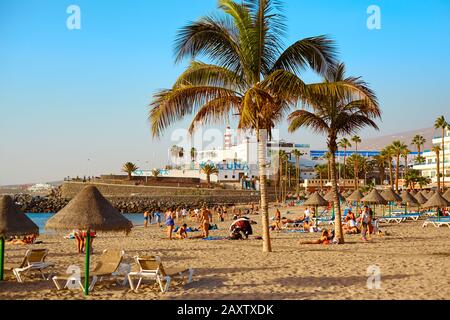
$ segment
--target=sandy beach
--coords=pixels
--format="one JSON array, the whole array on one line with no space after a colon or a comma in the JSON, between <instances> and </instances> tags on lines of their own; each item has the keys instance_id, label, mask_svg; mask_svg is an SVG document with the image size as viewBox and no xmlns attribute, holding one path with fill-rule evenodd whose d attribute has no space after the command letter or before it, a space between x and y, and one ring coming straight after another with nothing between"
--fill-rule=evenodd
<instances>
[{"instance_id":1,"label":"sandy beach","mask_svg":"<svg viewBox=\"0 0 450 320\"><path fill-rule=\"evenodd\" d=\"M32 278L27 277L25 283L19 285L9 273L6 281L0 284L0 299L90 299L94 300L129 299L141 300L156 299L226 299L233 300L248 299L287 300L350 299L450 299L450 244L448 240L450 229L429 227L424 229L421 221L398 224L383 225L382 229L388 232L387 236L374 236L369 243L362 243L360 235L346 236L346 245L299 245L300 240L317 239L319 234L272 232L273 253L262 254L262 241L253 238L261 233L259 216L251 216L259 224L254 227L254 235L247 241L166 240L163 228L152 226L146 229L136 226L128 236L121 234L100 234L94 243L95 252L91 260L93 265L103 249L124 249L126 254L125 262L134 264L132 257L136 255L159 255L167 267L191 267L195 269L194 280L191 284L172 283L169 293L162 293L154 282L148 281L144 283L138 293L131 291L129 285L124 287L111 283L99 284L89 297L85 298L80 290L69 290L57 291L52 281L43 281L37 274ZM48 261L55 263L52 274L64 273L69 265L84 266L84 255L76 254L74 240L65 240L62 235L45 235L38 237L44 243L30 247L6 245L6 263L19 262L28 248L49 248ZM378 266L381 270L381 289L367 289L367 270L369 266ZM210 232L212 236L227 236L230 221L218 223L219 230ZM288 209L295 214L285 215L286 209L282 210L282 214L291 218L298 216L301 208Z\"/></svg>"}]
</instances>

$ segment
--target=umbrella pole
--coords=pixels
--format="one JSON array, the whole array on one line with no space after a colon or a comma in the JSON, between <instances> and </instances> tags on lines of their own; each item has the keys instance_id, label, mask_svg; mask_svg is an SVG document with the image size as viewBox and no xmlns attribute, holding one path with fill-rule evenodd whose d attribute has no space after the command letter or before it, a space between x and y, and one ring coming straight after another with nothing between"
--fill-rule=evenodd
<instances>
[{"instance_id":1,"label":"umbrella pole","mask_svg":"<svg viewBox=\"0 0 450 320\"><path fill-rule=\"evenodd\" d=\"M90 234L90 230L88 230L87 233L85 247L85 253L86 251L85 260L85 282L84 287L85 285L84 292L84 293L87 297L89 294L89 270L90 250L90 242L91 238Z\"/></svg>"},{"instance_id":2,"label":"umbrella pole","mask_svg":"<svg viewBox=\"0 0 450 320\"><path fill-rule=\"evenodd\" d=\"M3 281L4 279L4 246L5 242L4 237L1 237L0 240L0 281Z\"/></svg>"}]
</instances>

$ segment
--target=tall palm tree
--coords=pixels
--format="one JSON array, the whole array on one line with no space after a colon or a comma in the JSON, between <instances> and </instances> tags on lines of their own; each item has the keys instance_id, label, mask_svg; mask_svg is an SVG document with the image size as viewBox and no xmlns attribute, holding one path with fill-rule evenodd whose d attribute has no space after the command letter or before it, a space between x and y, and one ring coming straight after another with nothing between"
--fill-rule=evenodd
<instances>
[{"instance_id":1,"label":"tall palm tree","mask_svg":"<svg viewBox=\"0 0 450 320\"><path fill-rule=\"evenodd\" d=\"M404 160L405 169L404 170L404 174L405 176L408 171L408 156L410 155L411 151L411 150L407 148L407 145L403 151L402 156Z\"/></svg>"},{"instance_id":2,"label":"tall palm tree","mask_svg":"<svg viewBox=\"0 0 450 320\"><path fill-rule=\"evenodd\" d=\"M153 169L152 172L153 177L158 178L161 174L161 170L159 169Z\"/></svg>"},{"instance_id":3,"label":"tall palm tree","mask_svg":"<svg viewBox=\"0 0 450 320\"><path fill-rule=\"evenodd\" d=\"M207 185L210 186L211 184L211 175L216 174L216 176L219 172L216 166L215 166L211 164L205 164L201 169L202 172L206 175Z\"/></svg>"},{"instance_id":4,"label":"tall palm tree","mask_svg":"<svg viewBox=\"0 0 450 320\"><path fill-rule=\"evenodd\" d=\"M381 183L382 185L385 180L385 176L386 162L386 158L382 151L382 153L379 154L381 155L377 155L373 157L375 161L376 165L378 169Z\"/></svg>"},{"instance_id":5,"label":"tall palm tree","mask_svg":"<svg viewBox=\"0 0 450 320\"><path fill-rule=\"evenodd\" d=\"M436 155L436 168L437 186L437 191L439 192L441 191L440 176L440 157L441 147L439 146L434 146L432 149L433 153L434 151Z\"/></svg>"},{"instance_id":6,"label":"tall palm tree","mask_svg":"<svg viewBox=\"0 0 450 320\"><path fill-rule=\"evenodd\" d=\"M421 153L422 147L426 142L427 140L421 135L417 135L413 137L411 144L412 145L416 146L418 153L418 157L415 159L420 159L421 157Z\"/></svg>"},{"instance_id":7,"label":"tall palm tree","mask_svg":"<svg viewBox=\"0 0 450 320\"><path fill-rule=\"evenodd\" d=\"M359 181L358 176L359 178L358 167L358 161L355 161L354 165L354 176L356 177L354 183L355 190L359 189L358 188ZM355 144L355 149L357 155L358 153L358 143L359 145L362 141L361 138L357 135L356 135L352 137L351 141Z\"/></svg>"},{"instance_id":8,"label":"tall palm tree","mask_svg":"<svg viewBox=\"0 0 450 320\"><path fill-rule=\"evenodd\" d=\"M285 203L286 199L286 180L287 174L285 173L287 169L288 165L288 157L287 153L283 150L278 151L279 171L279 176L280 194L280 198L282 203Z\"/></svg>"},{"instance_id":9,"label":"tall palm tree","mask_svg":"<svg viewBox=\"0 0 450 320\"><path fill-rule=\"evenodd\" d=\"M399 190L399 184L400 162L400 158L407 148L406 144L398 140L392 142L391 146L392 150L393 153L396 158L396 174L395 185L395 189L398 194Z\"/></svg>"},{"instance_id":10,"label":"tall palm tree","mask_svg":"<svg viewBox=\"0 0 450 320\"><path fill-rule=\"evenodd\" d=\"M323 180L327 173L328 168L327 167L326 165L317 165L315 168L316 175L320 182L319 183L320 189L323 190Z\"/></svg>"},{"instance_id":11,"label":"tall palm tree","mask_svg":"<svg viewBox=\"0 0 450 320\"><path fill-rule=\"evenodd\" d=\"M327 161L328 176L327 177L329 181L331 178L331 156L330 152L326 152L324 156L324 157Z\"/></svg>"},{"instance_id":12,"label":"tall palm tree","mask_svg":"<svg viewBox=\"0 0 450 320\"><path fill-rule=\"evenodd\" d=\"M300 159L302 155L304 155L300 150L296 149L295 149L291 151L291 154L295 157L296 167L296 194L298 197L300 190L300 175L301 171L300 164Z\"/></svg>"},{"instance_id":13,"label":"tall palm tree","mask_svg":"<svg viewBox=\"0 0 450 320\"><path fill-rule=\"evenodd\" d=\"M446 191L445 190L445 131L449 129L449 125L444 116L440 116L442 117L437 118L435 122L435 129L441 129L442 131L442 142L441 146L442 156L442 192Z\"/></svg>"},{"instance_id":14,"label":"tall palm tree","mask_svg":"<svg viewBox=\"0 0 450 320\"><path fill-rule=\"evenodd\" d=\"M393 191L394 187L393 168L392 163L394 155L394 152L391 145L388 146L387 146L381 151L381 155L385 158L388 163L389 169L389 177L391 189L392 189Z\"/></svg>"},{"instance_id":15,"label":"tall palm tree","mask_svg":"<svg viewBox=\"0 0 450 320\"><path fill-rule=\"evenodd\" d=\"M338 148L339 147L344 149L344 162L343 173L344 183L343 185L345 190L346 184L345 186L346 180L346 164L347 152L347 148L350 148L351 146L351 145L350 141L346 138L342 138L338 144Z\"/></svg>"},{"instance_id":16,"label":"tall palm tree","mask_svg":"<svg viewBox=\"0 0 450 320\"><path fill-rule=\"evenodd\" d=\"M340 243L344 243L344 237L342 229L340 202L336 171L336 160L335 156L338 148L337 139L338 135L349 135L364 127L368 126L379 129L374 120L382 116L375 94L367 85L364 81L359 78L351 77L345 77L345 68L344 64L340 64L337 68L330 70L324 79L325 83L344 81L359 89L359 94L347 94L338 89L335 95L317 96L316 100L305 104L305 107L310 107L311 111L305 109L293 112L289 117L290 122L289 131L292 132L302 127L307 127L318 133L326 134L328 149L331 155L331 177L334 205L336 210L335 215L335 232L336 240Z\"/></svg>"},{"instance_id":17,"label":"tall palm tree","mask_svg":"<svg viewBox=\"0 0 450 320\"><path fill-rule=\"evenodd\" d=\"M128 176L128 180L131 180L132 178L132 173L139 169L134 163L128 162L123 165L122 170L123 172L127 173Z\"/></svg>"},{"instance_id":18,"label":"tall palm tree","mask_svg":"<svg viewBox=\"0 0 450 320\"><path fill-rule=\"evenodd\" d=\"M190 151L191 162L195 162L195 161L197 157L197 151L195 147L192 147Z\"/></svg>"},{"instance_id":19,"label":"tall palm tree","mask_svg":"<svg viewBox=\"0 0 450 320\"><path fill-rule=\"evenodd\" d=\"M187 58L192 61L187 69L178 79L172 88L156 93L152 102L149 117L151 123L153 136L158 137L171 124L191 114L195 114L189 129L191 133L200 125L221 121L232 116L238 116L238 128L255 132L258 143L258 159L263 237L263 252L271 252L269 228L267 190L266 184L268 168L266 162L267 139L271 138L272 130L296 102L309 100L320 94L331 94L339 89L349 92L357 89L344 83L334 84L306 84L298 77L305 68L310 68L322 76L330 67L336 64L334 43L326 36L312 37L300 40L285 49L281 41L285 34L285 19L280 13L281 4L274 0L245 0L237 2L230 0L218 0L222 15L207 16L189 24L181 29L176 40L176 61L179 62ZM208 63L198 61L198 57L204 57Z\"/></svg>"}]
</instances>

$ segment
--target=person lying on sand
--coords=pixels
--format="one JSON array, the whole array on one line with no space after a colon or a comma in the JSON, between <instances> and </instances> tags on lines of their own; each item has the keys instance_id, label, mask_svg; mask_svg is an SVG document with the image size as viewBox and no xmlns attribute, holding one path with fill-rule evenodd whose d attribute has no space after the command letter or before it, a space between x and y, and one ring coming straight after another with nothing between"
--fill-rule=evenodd
<instances>
[{"instance_id":1,"label":"person lying on sand","mask_svg":"<svg viewBox=\"0 0 450 320\"><path fill-rule=\"evenodd\" d=\"M8 244L19 245L26 245L35 243L35 239L37 238L37 235L33 234L34 235L28 235L22 238L23 239L14 238L7 241Z\"/></svg>"},{"instance_id":2,"label":"person lying on sand","mask_svg":"<svg viewBox=\"0 0 450 320\"><path fill-rule=\"evenodd\" d=\"M326 245L330 244L334 236L329 234L328 230L323 230L322 235L319 239L320 240L306 241L301 241L300 244L322 244Z\"/></svg>"}]
</instances>

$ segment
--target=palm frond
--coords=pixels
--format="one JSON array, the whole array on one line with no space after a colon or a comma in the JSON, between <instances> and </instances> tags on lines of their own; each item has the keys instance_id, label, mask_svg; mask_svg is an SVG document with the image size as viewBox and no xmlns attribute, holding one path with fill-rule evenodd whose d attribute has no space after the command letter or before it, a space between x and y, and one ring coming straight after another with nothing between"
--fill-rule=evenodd
<instances>
[{"instance_id":1,"label":"palm frond","mask_svg":"<svg viewBox=\"0 0 450 320\"><path fill-rule=\"evenodd\" d=\"M292 113L288 118L290 123L288 128L289 132L293 132L297 130L302 127L308 128L312 129L315 133L327 133L329 127L327 123L319 116L311 112L304 110L297 110Z\"/></svg>"},{"instance_id":2,"label":"palm frond","mask_svg":"<svg viewBox=\"0 0 450 320\"><path fill-rule=\"evenodd\" d=\"M323 34L322 36L306 38L298 41L293 44L285 50L274 64L272 68L272 71L280 69L286 70L295 73L299 74L308 67L309 67L320 74L324 75L330 67L336 64L336 48L333 41Z\"/></svg>"},{"instance_id":3,"label":"palm frond","mask_svg":"<svg viewBox=\"0 0 450 320\"><path fill-rule=\"evenodd\" d=\"M153 102L150 105L149 120L151 124L152 132L154 137L160 136L161 132L167 127L174 122L180 120L185 116L193 113L200 107L212 100L223 97L238 96L238 95L235 91L220 87L200 86L181 86L176 88L168 90L162 90L155 94Z\"/></svg>"}]
</instances>

